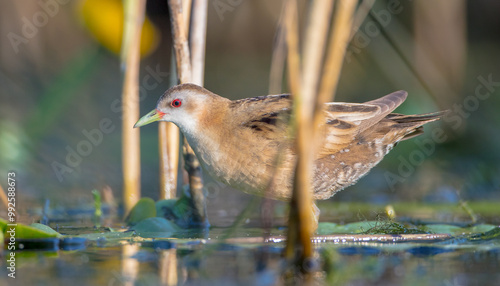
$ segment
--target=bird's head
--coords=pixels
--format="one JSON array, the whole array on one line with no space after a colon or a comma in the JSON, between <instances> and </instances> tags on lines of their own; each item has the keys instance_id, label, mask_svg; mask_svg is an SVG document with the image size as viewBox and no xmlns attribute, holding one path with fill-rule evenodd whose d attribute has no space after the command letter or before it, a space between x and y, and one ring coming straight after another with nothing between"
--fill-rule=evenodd
<instances>
[{"instance_id":1,"label":"bird's head","mask_svg":"<svg viewBox=\"0 0 500 286\"><path fill-rule=\"evenodd\" d=\"M156 108L138 120L134 127L134 128L143 126L156 121L165 121L172 122L182 129L187 130L193 130L196 126L205 109L210 106L210 102L214 100L218 96L199 86L192 84L180 84L169 89L159 98Z\"/></svg>"}]
</instances>

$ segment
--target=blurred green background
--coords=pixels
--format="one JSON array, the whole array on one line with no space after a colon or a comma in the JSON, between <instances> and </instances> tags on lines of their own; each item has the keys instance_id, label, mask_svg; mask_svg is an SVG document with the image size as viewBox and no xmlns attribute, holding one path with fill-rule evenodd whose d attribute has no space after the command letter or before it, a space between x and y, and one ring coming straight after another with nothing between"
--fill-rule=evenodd
<instances>
[{"instance_id":1,"label":"blurred green background","mask_svg":"<svg viewBox=\"0 0 500 286\"><path fill-rule=\"evenodd\" d=\"M500 2L487 0L464 1L378 0L350 43L335 101L362 102L374 99L396 90L403 89L409 91L409 99L396 111L400 113L424 113L447 109L452 111L446 119L426 126L426 134L398 145L382 162L357 184L335 196L332 200L388 203L396 201L441 202L456 202L460 200L500 200L500 131L500 17ZM110 186L116 197L120 199L122 185L120 100L122 80L119 59L112 41L119 42L120 26L116 16L120 0L87 1L87 10L81 8L85 1L51 0L35 1L27 0L3 1L0 10L0 122L0 174L5 174L0 183L5 188L7 171L14 170L18 175L18 210L42 205L45 199L50 199L52 205L76 206L92 201L91 190ZM263 0L209 0L206 60L205 86L214 93L234 99L268 94L270 64L274 37L282 2ZM147 11L153 25L148 54L144 56L141 65L141 115L151 110L162 93L168 88L171 52L168 11L164 0L148 0ZM158 191L157 129L154 124L141 129L142 195L156 199ZM249 196L207 179L209 217L233 216L246 205Z\"/></svg>"}]
</instances>

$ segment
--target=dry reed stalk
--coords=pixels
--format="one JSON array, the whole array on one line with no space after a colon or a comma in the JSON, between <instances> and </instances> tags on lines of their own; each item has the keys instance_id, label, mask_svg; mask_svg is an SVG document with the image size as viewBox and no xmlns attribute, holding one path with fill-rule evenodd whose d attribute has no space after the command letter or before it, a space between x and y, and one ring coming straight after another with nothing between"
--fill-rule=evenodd
<instances>
[{"instance_id":1,"label":"dry reed stalk","mask_svg":"<svg viewBox=\"0 0 500 286\"><path fill-rule=\"evenodd\" d=\"M286 50L287 49L286 42L286 29L283 17L284 17L285 13L286 6L286 2L284 2L282 7L280 19L278 23L277 30L274 41L270 72L269 81L269 94L278 94L282 92L283 73L285 65L285 60L287 55Z\"/></svg>"},{"instance_id":2,"label":"dry reed stalk","mask_svg":"<svg viewBox=\"0 0 500 286\"><path fill-rule=\"evenodd\" d=\"M310 150L307 146L307 138L311 138L310 129L306 128L307 123L313 123L307 121L307 106L304 104L301 92L301 82L300 59L298 43L299 39L298 30L298 25L297 4L296 0L289 0L286 5L285 12L286 39L287 45L288 74L290 89L293 96L294 114L291 125L295 127L296 133L296 137L295 144L298 156L293 185L292 196L290 203L289 223L285 256L289 259L293 259L299 249L300 261L313 256L313 249L311 241L311 237L313 230L307 222L311 221L311 214L310 208L312 204L310 180L312 171L312 163Z\"/></svg>"},{"instance_id":3,"label":"dry reed stalk","mask_svg":"<svg viewBox=\"0 0 500 286\"><path fill-rule=\"evenodd\" d=\"M159 122L158 130L159 132L159 159L160 181L160 190L159 199L172 199L176 197L179 154L179 130L177 126L170 122Z\"/></svg>"},{"instance_id":4,"label":"dry reed stalk","mask_svg":"<svg viewBox=\"0 0 500 286\"><path fill-rule=\"evenodd\" d=\"M193 0L190 34L190 42L192 77L191 82L200 86L204 86L205 53L207 22L208 0ZM186 161L192 161L188 167L192 169L189 177L191 198L192 198L199 221L203 225L207 225L208 223L205 197L203 191L202 175L200 163L194 155L194 151L190 148L189 153L185 155ZM188 145L186 140L186 147Z\"/></svg>"},{"instance_id":5,"label":"dry reed stalk","mask_svg":"<svg viewBox=\"0 0 500 286\"><path fill-rule=\"evenodd\" d=\"M139 112L138 87L139 83L140 45L141 32L145 14L145 8L146 0L127 0L125 3L125 17L124 34L122 44L122 66L125 72L123 85L122 100L123 115L122 122L122 137L123 147L122 152L123 168L124 190L124 208L126 213L133 207L140 197L140 130L132 128L139 118Z\"/></svg>"},{"instance_id":6,"label":"dry reed stalk","mask_svg":"<svg viewBox=\"0 0 500 286\"><path fill-rule=\"evenodd\" d=\"M159 162L160 178L160 199L172 199L176 197L177 187L179 183L178 177L179 169L179 150L181 142L180 141L180 131L176 125L170 122L164 122L160 121L158 126L159 130L159 154L160 158ZM177 84L176 62L173 49L171 49L171 56L169 82L171 86ZM181 177L183 174L181 170Z\"/></svg>"},{"instance_id":7,"label":"dry reed stalk","mask_svg":"<svg viewBox=\"0 0 500 286\"><path fill-rule=\"evenodd\" d=\"M274 41L269 78L269 89L268 94L278 94L282 93L283 75L287 55L286 34L286 29L284 20L285 10L287 6L287 2L283 2L280 16ZM264 235L269 237L272 224L272 212L274 205L274 201L266 196L272 191L272 188L275 184L275 176L283 160L283 151L281 148L276 156L273 171L271 178L266 187L265 194L261 204L261 222L264 229Z\"/></svg>"},{"instance_id":8,"label":"dry reed stalk","mask_svg":"<svg viewBox=\"0 0 500 286\"><path fill-rule=\"evenodd\" d=\"M323 57L325 50L328 30L333 8L334 1L320 1L316 0L311 3L312 4L306 27L306 31L303 48L302 77L302 85L301 96L305 99L303 103L307 106L308 112L312 114L314 111L314 106L317 96L318 85L322 69Z\"/></svg>"},{"instance_id":9,"label":"dry reed stalk","mask_svg":"<svg viewBox=\"0 0 500 286\"><path fill-rule=\"evenodd\" d=\"M316 0L311 3L311 9L308 16L308 22L306 26L306 32L304 41L302 69L302 77L301 96L303 100L304 107L306 114L306 120L304 123L312 131L309 135L314 137L306 137L304 143L307 147L312 150L309 164L313 164L314 159L318 143L318 140L314 140L311 145L310 138L320 139L315 137L317 130L313 127L314 118L317 114L315 108L316 103L319 98L318 93L318 89L322 67L328 35L329 26L332 14L334 1L326 1Z\"/></svg>"},{"instance_id":10,"label":"dry reed stalk","mask_svg":"<svg viewBox=\"0 0 500 286\"><path fill-rule=\"evenodd\" d=\"M322 76L317 99L316 104L314 120L315 134L320 134L318 130L324 119L323 109L326 102L329 102L334 100L336 88L337 88L343 62L350 35L352 30L353 18L358 0L338 0L336 7L330 35L330 40L328 46L328 50Z\"/></svg>"},{"instance_id":11,"label":"dry reed stalk","mask_svg":"<svg viewBox=\"0 0 500 286\"><path fill-rule=\"evenodd\" d=\"M170 11L172 31L174 52L176 60L177 75L180 83L187 83L192 82L191 60L187 37L188 27L185 26L184 18L180 1L176 0L168 0ZM190 191L194 209L193 217L194 223L201 225L205 225L208 223L206 215L206 208L203 190L201 166L196 157L192 149L184 137L183 151L185 167L189 176L189 181Z\"/></svg>"},{"instance_id":12,"label":"dry reed stalk","mask_svg":"<svg viewBox=\"0 0 500 286\"><path fill-rule=\"evenodd\" d=\"M188 31L190 26L192 13L192 1L194 0L179 0L182 2L181 5L182 10L181 12L183 16L183 24L185 31Z\"/></svg>"},{"instance_id":13,"label":"dry reed stalk","mask_svg":"<svg viewBox=\"0 0 500 286\"><path fill-rule=\"evenodd\" d=\"M359 28L366 18L371 10L375 2L375 0L363 0L356 12L353 19L352 28L349 38L348 42L350 42L356 33L359 29Z\"/></svg>"},{"instance_id":14,"label":"dry reed stalk","mask_svg":"<svg viewBox=\"0 0 500 286\"><path fill-rule=\"evenodd\" d=\"M332 25L328 52L321 82L319 81L322 68L322 62L333 5L333 1L326 1L316 0L312 2L307 24L304 43L302 69L299 62L300 56L298 51L297 4L296 0L288 0L285 16L288 51L289 79L290 87L293 98L295 116L292 123L296 129L296 138L295 144L298 156L295 172L290 214L287 244L285 255L289 258L295 256L297 248L301 251L298 263L314 256L311 239L316 223L313 214L312 186L311 181L316 148L320 133L319 126L324 119L323 108L328 99L332 98L337 85L347 44L352 28L352 19L358 1L352 0L343 0L337 1L338 5ZM310 138L313 138L312 145Z\"/></svg>"},{"instance_id":15,"label":"dry reed stalk","mask_svg":"<svg viewBox=\"0 0 500 286\"><path fill-rule=\"evenodd\" d=\"M173 41L173 45L176 62L177 75L179 83L186 83L191 82L192 75L191 66L190 53L188 43L187 35L188 27L185 26L183 10L181 4L179 0L168 0L171 22L172 33Z\"/></svg>"},{"instance_id":16,"label":"dry reed stalk","mask_svg":"<svg viewBox=\"0 0 500 286\"><path fill-rule=\"evenodd\" d=\"M289 87L294 98L299 98L301 76L300 75L300 62L299 47L298 43L299 39L298 29L297 0L288 0L286 3L284 19L286 31L287 57L288 67L288 71Z\"/></svg>"},{"instance_id":17,"label":"dry reed stalk","mask_svg":"<svg viewBox=\"0 0 500 286\"><path fill-rule=\"evenodd\" d=\"M313 251L311 237L316 227L314 224L311 180L313 171L312 167L316 143L310 144L310 139L314 135L313 120L314 104L316 100L317 89L328 28L329 21L334 2L317 0L312 2L306 30L306 37L304 44L303 68L301 69L296 59L298 55L298 34L296 20L298 16L289 14L295 12L288 10L287 19L287 38L289 58L289 68L293 70L300 69L291 73L290 82L298 83L292 89L295 111L296 141L296 148L299 155L295 172L293 193L291 203L289 235L294 239L287 241L287 256L291 258L298 243L302 247L301 260L313 257ZM295 237L299 240L294 241Z\"/></svg>"},{"instance_id":18,"label":"dry reed stalk","mask_svg":"<svg viewBox=\"0 0 500 286\"><path fill-rule=\"evenodd\" d=\"M205 52L206 41L208 0L193 0L192 18L191 27L190 42L192 74L192 83L202 86L204 85Z\"/></svg>"}]
</instances>

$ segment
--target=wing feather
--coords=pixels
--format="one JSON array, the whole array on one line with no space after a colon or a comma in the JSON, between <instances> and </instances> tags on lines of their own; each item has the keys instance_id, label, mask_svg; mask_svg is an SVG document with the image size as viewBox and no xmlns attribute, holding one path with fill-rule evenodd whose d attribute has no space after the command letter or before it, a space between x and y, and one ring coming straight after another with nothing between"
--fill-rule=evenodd
<instances>
[{"instance_id":1,"label":"wing feather","mask_svg":"<svg viewBox=\"0 0 500 286\"><path fill-rule=\"evenodd\" d=\"M332 150L345 147L361 132L371 127L387 116L391 112L399 106L406 98L408 94L404 91L398 91L377 99L362 104L337 102L331 103L327 103L326 112L326 117L325 142L324 149L321 153L326 153Z\"/></svg>"},{"instance_id":2,"label":"wing feather","mask_svg":"<svg viewBox=\"0 0 500 286\"><path fill-rule=\"evenodd\" d=\"M286 122L288 122L291 112L292 100L288 94L282 94L278 95L262 96L259 97L249 98L233 101L231 108L238 109L233 112L238 114L242 117L238 120L242 126L252 130L255 136L259 136L266 139L283 139L286 135Z\"/></svg>"},{"instance_id":3,"label":"wing feather","mask_svg":"<svg viewBox=\"0 0 500 286\"><path fill-rule=\"evenodd\" d=\"M326 148L338 148L351 142L356 135L377 123L384 118L402 103L403 103L407 96L406 91L397 91L380 98L364 103L352 103L334 102L326 104L325 113L325 126ZM242 126L249 128L259 135L269 139L276 138L283 138L286 134L285 122L290 118L292 101L288 94L282 94L278 95L264 96L238 100L233 102L231 107L237 109L235 113L242 116L240 121Z\"/></svg>"}]
</instances>

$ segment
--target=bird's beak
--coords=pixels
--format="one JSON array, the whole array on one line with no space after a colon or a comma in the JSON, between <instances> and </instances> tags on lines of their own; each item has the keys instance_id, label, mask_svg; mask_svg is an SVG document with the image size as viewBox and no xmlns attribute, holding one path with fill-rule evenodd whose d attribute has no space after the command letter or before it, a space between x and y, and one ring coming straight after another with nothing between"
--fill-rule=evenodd
<instances>
[{"instance_id":1,"label":"bird's beak","mask_svg":"<svg viewBox=\"0 0 500 286\"><path fill-rule=\"evenodd\" d=\"M155 109L153 110L138 120L134 126L134 128L140 127L159 120L166 114L162 112L157 110L158 109Z\"/></svg>"}]
</instances>

